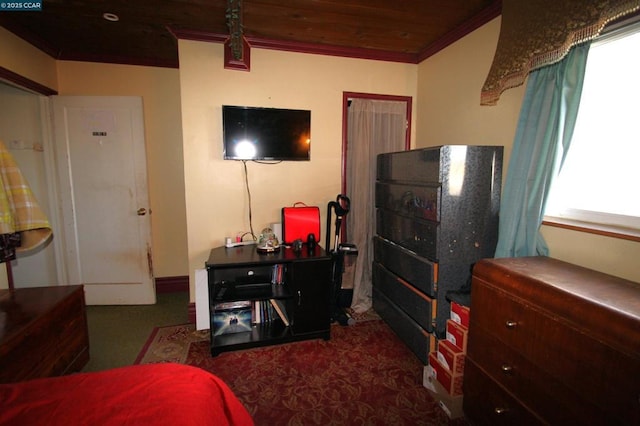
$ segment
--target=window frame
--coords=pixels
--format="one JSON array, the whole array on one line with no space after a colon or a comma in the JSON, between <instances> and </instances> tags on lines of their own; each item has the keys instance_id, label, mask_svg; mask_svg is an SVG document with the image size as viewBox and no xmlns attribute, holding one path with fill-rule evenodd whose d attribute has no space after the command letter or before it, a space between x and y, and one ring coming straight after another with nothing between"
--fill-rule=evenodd
<instances>
[{"instance_id":1,"label":"window frame","mask_svg":"<svg viewBox=\"0 0 640 426\"><path fill-rule=\"evenodd\" d=\"M618 215L609 213L568 208L554 214L544 214L542 225L562 228L589 233L640 242L640 217ZM600 36L592 42L592 46L613 41L626 36L630 32L640 31L640 14L617 23L615 23L604 29Z\"/></svg>"}]
</instances>

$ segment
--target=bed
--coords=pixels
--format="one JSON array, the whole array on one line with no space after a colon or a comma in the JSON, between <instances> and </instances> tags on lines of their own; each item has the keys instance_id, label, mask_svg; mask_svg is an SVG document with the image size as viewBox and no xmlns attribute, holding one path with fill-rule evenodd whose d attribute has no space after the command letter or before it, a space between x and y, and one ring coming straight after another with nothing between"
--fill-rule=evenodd
<instances>
[{"instance_id":1,"label":"bed","mask_svg":"<svg viewBox=\"0 0 640 426\"><path fill-rule=\"evenodd\" d=\"M132 425L168 424L173 425L240 425L253 425L252 418L242 404L224 382L216 376L201 369L185 365L167 363L129 366L95 373L79 373L66 376L40 379L8 384L0 384L0 425Z\"/></svg>"}]
</instances>

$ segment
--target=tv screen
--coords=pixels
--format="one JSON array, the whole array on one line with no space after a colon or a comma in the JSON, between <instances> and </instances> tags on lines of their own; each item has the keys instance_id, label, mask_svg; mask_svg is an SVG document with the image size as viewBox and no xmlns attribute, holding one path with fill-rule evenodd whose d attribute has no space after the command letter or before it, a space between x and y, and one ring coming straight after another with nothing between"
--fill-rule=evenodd
<instances>
[{"instance_id":1,"label":"tv screen","mask_svg":"<svg viewBox=\"0 0 640 426\"><path fill-rule=\"evenodd\" d=\"M235 160L310 161L310 123L311 113L307 110L282 109L224 105L222 109L223 113L223 148L224 159Z\"/></svg>"}]
</instances>

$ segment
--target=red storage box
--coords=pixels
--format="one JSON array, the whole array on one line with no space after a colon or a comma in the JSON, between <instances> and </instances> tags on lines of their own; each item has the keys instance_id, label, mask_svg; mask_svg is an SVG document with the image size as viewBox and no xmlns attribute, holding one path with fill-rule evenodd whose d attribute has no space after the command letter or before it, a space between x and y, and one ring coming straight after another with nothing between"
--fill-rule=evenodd
<instances>
[{"instance_id":1,"label":"red storage box","mask_svg":"<svg viewBox=\"0 0 640 426\"><path fill-rule=\"evenodd\" d=\"M468 335L468 329L450 319L446 320L446 339L462 350L466 354Z\"/></svg>"},{"instance_id":2,"label":"red storage box","mask_svg":"<svg viewBox=\"0 0 640 426\"><path fill-rule=\"evenodd\" d=\"M448 394L453 396L462 395L463 391L463 375L452 374L447 368L438 361L435 353L431 353L429 356L429 365L432 369L432 373L438 382L444 387Z\"/></svg>"},{"instance_id":3,"label":"red storage box","mask_svg":"<svg viewBox=\"0 0 640 426\"><path fill-rule=\"evenodd\" d=\"M463 374L466 355L461 349L448 340L441 340L438 342L437 359L444 365L454 374Z\"/></svg>"},{"instance_id":4,"label":"red storage box","mask_svg":"<svg viewBox=\"0 0 640 426\"><path fill-rule=\"evenodd\" d=\"M282 231L283 243L289 245L298 238L305 242L309 234L313 233L316 242L320 243L320 211L318 206L307 206L303 203L297 202L291 207L282 207Z\"/></svg>"},{"instance_id":5,"label":"red storage box","mask_svg":"<svg viewBox=\"0 0 640 426\"><path fill-rule=\"evenodd\" d=\"M462 305L455 302L451 302L450 309L450 318L455 322L463 326L468 328L469 326L470 308L466 306Z\"/></svg>"}]
</instances>

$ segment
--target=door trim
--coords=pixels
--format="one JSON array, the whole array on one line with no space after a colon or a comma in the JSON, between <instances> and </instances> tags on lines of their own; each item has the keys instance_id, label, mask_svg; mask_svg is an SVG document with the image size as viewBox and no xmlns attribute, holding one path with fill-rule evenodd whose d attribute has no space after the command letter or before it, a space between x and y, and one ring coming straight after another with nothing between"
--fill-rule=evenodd
<instances>
[{"instance_id":1,"label":"door trim","mask_svg":"<svg viewBox=\"0 0 640 426\"><path fill-rule=\"evenodd\" d=\"M50 97L40 96L41 129L44 153L44 162L45 172L47 179L47 187L48 193L53 195L49 197L49 211L50 209L49 221L52 228L54 237L52 241L56 266L57 281L59 285L65 285L69 284L69 278L64 255L63 238L56 238L55 235L60 236L63 230L59 213L62 208L59 195L58 181L55 164L55 156L53 142L52 110Z\"/></svg>"},{"instance_id":2,"label":"door trim","mask_svg":"<svg viewBox=\"0 0 640 426\"><path fill-rule=\"evenodd\" d=\"M412 108L412 102L413 98L409 96L389 95L353 92L343 92L342 130L342 135L341 174L341 190L343 194L346 193L347 181L346 183L348 133L348 112L349 100L353 98L358 98L389 101L402 101L406 103L406 111L407 125L405 135L405 150L409 150L411 145Z\"/></svg>"}]
</instances>

